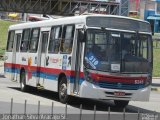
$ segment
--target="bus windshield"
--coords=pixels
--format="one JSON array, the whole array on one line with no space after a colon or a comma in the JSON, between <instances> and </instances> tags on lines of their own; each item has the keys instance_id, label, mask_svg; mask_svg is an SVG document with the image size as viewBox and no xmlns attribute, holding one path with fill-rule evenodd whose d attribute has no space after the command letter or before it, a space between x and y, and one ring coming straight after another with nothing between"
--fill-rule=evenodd
<instances>
[{"instance_id":1,"label":"bus windshield","mask_svg":"<svg viewBox=\"0 0 160 120\"><path fill-rule=\"evenodd\" d=\"M85 51L85 61L84 63L86 68L100 71L117 72L123 72L146 73L150 72L151 66L150 67L152 59L151 61L152 56L151 47L151 36L146 34L135 33L121 32L113 31L109 31L97 29L88 29L87 32L87 39Z\"/></svg>"}]
</instances>

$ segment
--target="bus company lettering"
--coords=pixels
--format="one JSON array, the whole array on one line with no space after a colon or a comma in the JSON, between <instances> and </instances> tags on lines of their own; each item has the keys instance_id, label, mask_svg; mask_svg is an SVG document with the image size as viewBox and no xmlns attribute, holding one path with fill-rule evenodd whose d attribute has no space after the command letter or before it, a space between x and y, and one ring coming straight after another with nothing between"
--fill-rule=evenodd
<instances>
[{"instance_id":1,"label":"bus company lettering","mask_svg":"<svg viewBox=\"0 0 160 120\"><path fill-rule=\"evenodd\" d=\"M58 63L62 61L61 59L57 58L50 58L50 62L53 63Z\"/></svg>"}]
</instances>

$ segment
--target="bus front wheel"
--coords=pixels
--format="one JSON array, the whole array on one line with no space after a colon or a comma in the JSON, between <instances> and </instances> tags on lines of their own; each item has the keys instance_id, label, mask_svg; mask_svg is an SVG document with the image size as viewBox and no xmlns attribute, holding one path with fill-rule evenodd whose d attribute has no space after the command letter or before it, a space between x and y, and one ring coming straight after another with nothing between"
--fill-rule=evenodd
<instances>
[{"instance_id":1,"label":"bus front wheel","mask_svg":"<svg viewBox=\"0 0 160 120\"><path fill-rule=\"evenodd\" d=\"M26 92L27 90L26 79L26 75L24 71L22 71L20 75L20 87L21 91Z\"/></svg>"},{"instance_id":2,"label":"bus front wheel","mask_svg":"<svg viewBox=\"0 0 160 120\"><path fill-rule=\"evenodd\" d=\"M59 98L60 102L65 103L69 102L68 101L67 88L67 82L66 77L62 77L60 80L59 87L59 92L58 90Z\"/></svg>"},{"instance_id":3,"label":"bus front wheel","mask_svg":"<svg viewBox=\"0 0 160 120\"><path fill-rule=\"evenodd\" d=\"M123 108L124 108L128 105L129 101L116 100L114 100L114 102L116 106L116 107Z\"/></svg>"}]
</instances>

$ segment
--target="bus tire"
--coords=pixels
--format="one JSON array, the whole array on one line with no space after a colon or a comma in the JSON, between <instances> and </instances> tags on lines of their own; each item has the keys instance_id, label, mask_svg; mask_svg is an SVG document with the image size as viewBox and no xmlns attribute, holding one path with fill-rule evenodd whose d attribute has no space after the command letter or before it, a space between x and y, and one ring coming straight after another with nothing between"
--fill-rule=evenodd
<instances>
[{"instance_id":1,"label":"bus tire","mask_svg":"<svg viewBox=\"0 0 160 120\"><path fill-rule=\"evenodd\" d=\"M115 106L120 108L124 108L128 105L129 101L119 100L114 100Z\"/></svg>"},{"instance_id":2,"label":"bus tire","mask_svg":"<svg viewBox=\"0 0 160 120\"><path fill-rule=\"evenodd\" d=\"M65 76L62 76L60 79L60 81L58 89L59 101L62 103L67 103L68 101L69 96L67 94L67 80Z\"/></svg>"},{"instance_id":3,"label":"bus tire","mask_svg":"<svg viewBox=\"0 0 160 120\"><path fill-rule=\"evenodd\" d=\"M22 71L20 75L20 87L21 91L26 92L27 90L26 80L26 76L25 71Z\"/></svg>"}]
</instances>

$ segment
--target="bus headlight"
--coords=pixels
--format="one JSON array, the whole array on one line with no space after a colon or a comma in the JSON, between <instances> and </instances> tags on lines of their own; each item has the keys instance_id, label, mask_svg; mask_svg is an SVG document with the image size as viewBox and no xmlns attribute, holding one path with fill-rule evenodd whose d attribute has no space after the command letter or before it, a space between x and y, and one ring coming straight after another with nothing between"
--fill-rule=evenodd
<instances>
[{"instance_id":1,"label":"bus headlight","mask_svg":"<svg viewBox=\"0 0 160 120\"><path fill-rule=\"evenodd\" d=\"M85 77L86 81L91 82L89 83L93 83L93 80L90 74L86 69L85 71L84 74L85 72Z\"/></svg>"},{"instance_id":2,"label":"bus headlight","mask_svg":"<svg viewBox=\"0 0 160 120\"><path fill-rule=\"evenodd\" d=\"M93 83L93 79L89 76L87 76L86 78L86 82L87 81L91 83Z\"/></svg>"}]
</instances>

